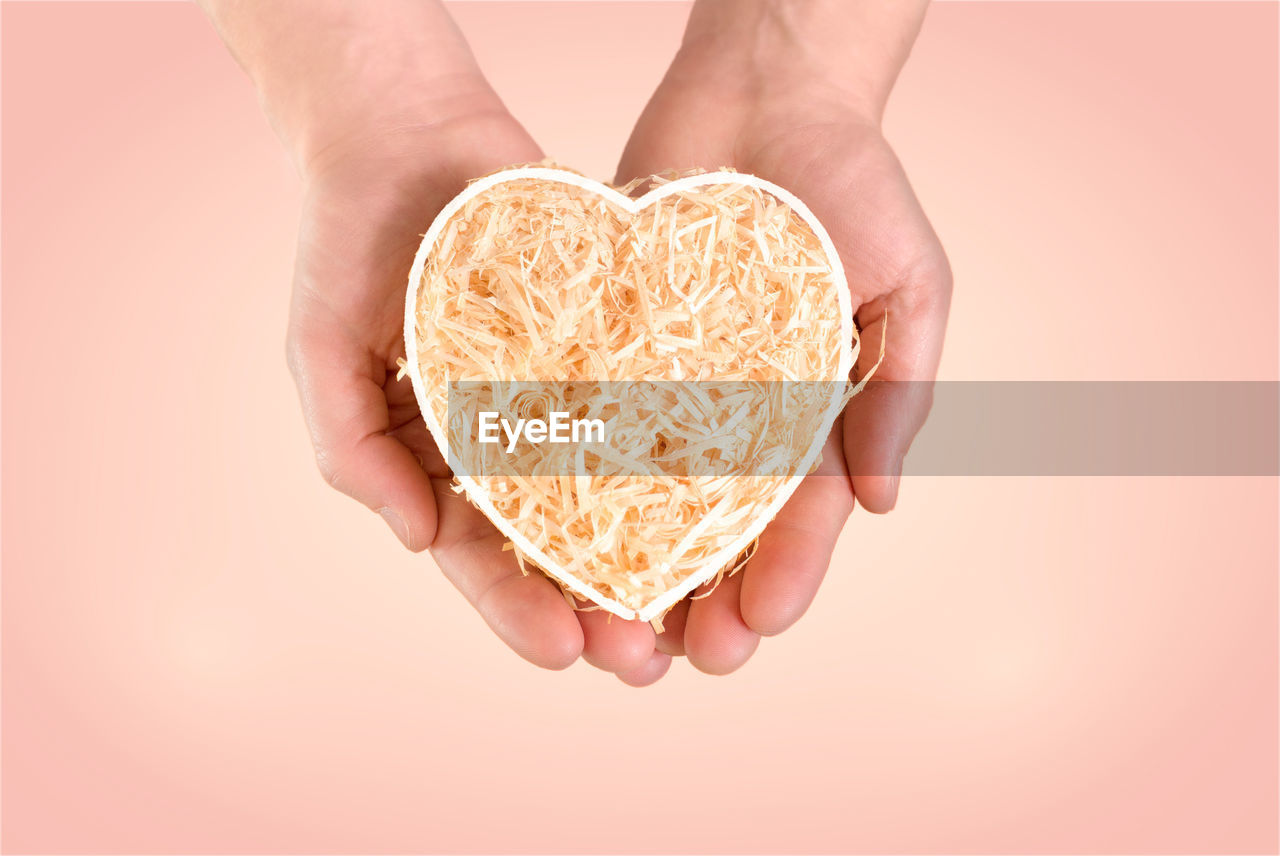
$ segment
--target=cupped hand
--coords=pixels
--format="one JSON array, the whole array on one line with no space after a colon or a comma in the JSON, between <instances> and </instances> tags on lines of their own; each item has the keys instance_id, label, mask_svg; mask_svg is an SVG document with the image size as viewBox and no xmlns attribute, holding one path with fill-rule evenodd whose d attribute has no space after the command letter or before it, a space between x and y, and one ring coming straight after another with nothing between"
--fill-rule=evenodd
<instances>
[{"instance_id":1,"label":"cupped hand","mask_svg":"<svg viewBox=\"0 0 1280 856\"><path fill-rule=\"evenodd\" d=\"M321 150L306 166L304 204L286 350L321 470L328 483L380 514L403 544L414 552L428 548L447 577L465 595L499 637L525 658L545 668L565 668L581 656L633 683L649 683L665 672L671 657L654 650L654 633L646 623L609 621L603 613L575 613L554 584L539 574L523 575L502 536L482 514L451 489L452 478L424 424L410 382L396 380L397 360L404 356L403 325L407 275L421 237L441 208L472 179L508 165L537 161L543 156L534 142L485 87L456 84L452 100L426 112L434 118L423 125L374 125Z\"/></svg>"},{"instance_id":2,"label":"cupped hand","mask_svg":"<svg viewBox=\"0 0 1280 856\"><path fill-rule=\"evenodd\" d=\"M674 170L733 168L774 182L798 196L827 228L844 264L863 345L854 375L864 375L879 357L882 333L887 329L885 354L872 383L848 407L828 440L819 469L805 480L760 537L758 549L744 568L704 598L683 601L667 618L656 648L671 655L686 654L698 669L716 674L734 670L750 658L762 636L777 634L792 625L809 606L826 571L839 534L856 501L870 512L886 512L895 505L903 457L929 411L951 293L951 275L945 255L911 188L902 167L881 132L877 110L854 90L816 78L773 86L767 74L746 74L732 56L686 43L638 122L619 166L617 182Z\"/></svg>"}]
</instances>

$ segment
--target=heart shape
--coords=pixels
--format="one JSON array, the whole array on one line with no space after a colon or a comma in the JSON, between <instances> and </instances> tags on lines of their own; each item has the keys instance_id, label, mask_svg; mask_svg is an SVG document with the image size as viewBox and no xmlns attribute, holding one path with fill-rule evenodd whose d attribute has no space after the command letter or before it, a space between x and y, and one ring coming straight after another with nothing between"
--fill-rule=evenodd
<instances>
[{"instance_id":1,"label":"heart shape","mask_svg":"<svg viewBox=\"0 0 1280 856\"><path fill-rule=\"evenodd\" d=\"M423 238L411 270L405 312L406 369L433 440L452 464L460 447L451 424L450 396L463 383L595 381L710 382L823 381L820 394L790 425L798 425L793 468L788 474L723 476L703 472L653 476L601 473L580 476L453 469L460 488L509 540L515 551L574 594L626 619L654 620L696 588L733 567L813 467L844 401L858 343L843 267L828 234L802 202L784 189L756 177L729 171L696 174L659 184L639 198L572 172L546 167L508 169L473 182L441 211Z\"/></svg>"}]
</instances>

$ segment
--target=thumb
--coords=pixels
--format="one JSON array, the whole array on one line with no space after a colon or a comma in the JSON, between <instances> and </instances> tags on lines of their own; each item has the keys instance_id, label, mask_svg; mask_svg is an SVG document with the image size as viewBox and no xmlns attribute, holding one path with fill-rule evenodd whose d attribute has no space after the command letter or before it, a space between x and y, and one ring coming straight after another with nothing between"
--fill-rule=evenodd
<instances>
[{"instance_id":1,"label":"thumb","mask_svg":"<svg viewBox=\"0 0 1280 856\"><path fill-rule=\"evenodd\" d=\"M436 526L436 507L430 480L413 451L387 432L391 429L385 392L371 371L376 359L363 348L337 332L305 328L291 330L288 351L290 368L295 379L320 470L327 483L378 513L408 549L420 552L434 541Z\"/></svg>"}]
</instances>

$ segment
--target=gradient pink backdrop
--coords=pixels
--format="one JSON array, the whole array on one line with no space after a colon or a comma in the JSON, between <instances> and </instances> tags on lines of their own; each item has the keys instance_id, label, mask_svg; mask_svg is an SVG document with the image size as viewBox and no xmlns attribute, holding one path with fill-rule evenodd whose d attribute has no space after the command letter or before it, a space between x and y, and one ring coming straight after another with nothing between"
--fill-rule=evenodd
<instances>
[{"instance_id":1,"label":"gradient pink backdrop","mask_svg":"<svg viewBox=\"0 0 1280 856\"><path fill-rule=\"evenodd\" d=\"M1277 480L1264 478L908 478L899 509L884 519L854 514L818 602L798 628L766 643L740 674L713 680L680 663L658 687L637 692L581 664L565 673L538 672L504 649L425 557L402 552L377 518L323 486L313 467L281 346L299 189L243 78L197 10L186 4L3 3L3 849L7 852L333 852L474 851L1273 852L1277 850ZM1277 5L1269 3L973 3L937 4L899 86L886 124L955 263L957 286L944 378L1277 379ZM454 7L463 27L507 102L558 160L607 178L631 123L679 40L684 4L468 4Z\"/></svg>"}]
</instances>

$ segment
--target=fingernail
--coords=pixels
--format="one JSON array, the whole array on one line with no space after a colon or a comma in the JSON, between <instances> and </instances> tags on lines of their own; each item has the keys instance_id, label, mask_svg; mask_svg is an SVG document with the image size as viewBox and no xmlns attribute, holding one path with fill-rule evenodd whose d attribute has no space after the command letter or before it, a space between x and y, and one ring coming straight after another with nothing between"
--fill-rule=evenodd
<instances>
[{"instance_id":1,"label":"fingernail","mask_svg":"<svg viewBox=\"0 0 1280 856\"><path fill-rule=\"evenodd\" d=\"M898 495L903 467L903 458L898 458L893 474L890 480L890 495L891 501L896 503Z\"/></svg>"},{"instance_id":2,"label":"fingernail","mask_svg":"<svg viewBox=\"0 0 1280 856\"><path fill-rule=\"evenodd\" d=\"M393 509L389 507L384 507L378 510L378 512L396 536L406 548L412 549L410 534L406 523L401 515Z\"/></svg>"}]
</instances>

